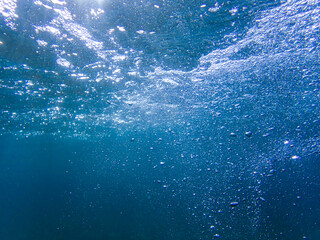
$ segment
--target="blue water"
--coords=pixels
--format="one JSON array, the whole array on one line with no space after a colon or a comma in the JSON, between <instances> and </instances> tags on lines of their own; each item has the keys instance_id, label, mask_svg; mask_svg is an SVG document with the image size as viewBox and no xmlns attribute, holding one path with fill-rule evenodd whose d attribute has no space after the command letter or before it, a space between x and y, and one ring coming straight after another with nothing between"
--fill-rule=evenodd
<instances>
[{"instance_id":1,"label":"blue water","mask_svg":"<svg viewBox=\"0 0 320 240\"><path fill-rule=\"evenodd\" d=\"M193 0L36 0L1 0L0 6L0 240L7 240L181 240L225 239L229 240L320 239L320 3L316 0L197 1Z\"/></svg>"}]
</instances>

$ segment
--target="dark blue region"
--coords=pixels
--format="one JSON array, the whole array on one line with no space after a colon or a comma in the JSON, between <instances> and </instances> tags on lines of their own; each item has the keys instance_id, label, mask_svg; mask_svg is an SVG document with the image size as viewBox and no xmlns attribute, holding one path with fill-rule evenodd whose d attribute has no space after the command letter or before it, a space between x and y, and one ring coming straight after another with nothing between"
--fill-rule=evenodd
<instances>
[{"instance_id":1,"label":"dark blue region","mask_svg":"<svg viewBox=\"0 0 320 240\"><path fill-rule=\"evenodd\" d=\"M319 183L320 179L319 173L320 165L320 160L319 153L314 153L305 158L306 162L299 164L289 162L285 163L281 163L280 159L275 160L275 166L273 174L277 177L270 177L264 181L263 188L266 192L266 202L263 206L262 211L264 220L262 221L263 229L263 233L271 239L304 239L302 238L315 240L320 238L320 233L319 228L320 224L319 219L320 210L318 206L320 193L320 187Z\"/></svg>"},{"instance_id":2,"label":"dark blue region","mask_svg":"<svg viewBox=\"0 0 320 240\"><path fill-rule=\"evenodd\" d=\"M119 144L115 135L112 140L106 141L98 146L91 143L72 140L68 141L62 141L49 137L41 137L30 140L21 140L17 141L11 137L1 137L1 180L0 189L2 193L0 199L1 219L0 238L9 240L28 239L150 239L187 239L191 236L195 236L194 227L189 223L182 196L173 199L171 190L163 188L157 177L153 173L151 164L143 163L140 155L133 153L134 148L123 151L126 144L133 144L130 139L124 144ZM132 162L139 162L143 166L139 167ZM130 155L130 163L124 160ZM127 165L122 167L123 161Z\"/></svg>"},{"instance_id":3,"label":"dark blue region","mask_svg":"<svg viewBox=\"0 0 320 240\"><path fill-rule=\"evenodd\" d=\"M210 239L218 233L221 239L301 239L304 235L310 239L317 240L319 225L319 159L319 152L316 151L296 161L291 160L293 153L289 148L281 147L272 153L277 142L277 131L268 137L268 145L256 131L249 137L245 135L245 131L238 132L235 137L212 129L202 121L196 120L193 124L199 123L189 137L185 138L176 137L185 129L174 128L169 131L162 129L145 129L129 132L120 136L111 130L108 138L95 142L44 136L34 137L27 139L16 139L12 136L2 136L0 140L0 189L1 193L0 202L0 238L9 240L46 239L113 239L149 239ZM211 139L212 134L218 135L220 139L219 143ZM291 142L297 147L302 147L300 142ZM229 206L233 202L239 202L235 207ZM255 165L257 173L251 172ZM261 180L260 184L256 185L255 180ZM263 159L269 163L263 166Z\"/></svg>"}]
</instances>

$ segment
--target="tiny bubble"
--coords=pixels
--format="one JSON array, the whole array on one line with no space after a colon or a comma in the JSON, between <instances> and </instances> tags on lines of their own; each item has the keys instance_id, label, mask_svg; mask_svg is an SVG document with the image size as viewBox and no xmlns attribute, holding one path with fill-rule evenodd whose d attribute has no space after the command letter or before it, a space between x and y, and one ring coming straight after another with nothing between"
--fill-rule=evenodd
<instances>
[{"instance_id":1,"label":"tiny bubble","mask_svg":"<svg viewBox=\"0 0 320 240\"><path fill-rule=\"evenodd\" d=\"M235 206L239 205L239 202L234 201L236 202L231 202L230 205L231 207L235 207Z\"/></svg>"},{"instance_id":2,"label":"tiny bubble","mask_svg":"<svg viewBox=\"0 0 320 240\"><path fill-rule=\"evenodd\" d=\"M245 131L245 136L247 137L251 137L252 136L252 132L251 131L247 131L246 133Z\"/></svg>"},{"instance_id":3,"label":"tiny bubble","mask_svg":"<svg viewBox=\"0 0 320 240\"><path fill-rule=\"evenodd\" d=\"M233 137L237 137L236 133L232 133L234 132L230 133L230 136Z\"/></svg>"}]
</instances>

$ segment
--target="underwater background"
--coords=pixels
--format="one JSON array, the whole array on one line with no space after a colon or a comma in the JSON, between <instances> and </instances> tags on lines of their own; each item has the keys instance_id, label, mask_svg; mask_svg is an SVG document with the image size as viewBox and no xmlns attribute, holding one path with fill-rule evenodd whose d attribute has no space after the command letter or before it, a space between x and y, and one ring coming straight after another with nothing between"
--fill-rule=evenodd
<instances>
[{"instance_id":1,"label":"underwater background","mask_svg":"<svg viewBox=\"0 0 320 240\"><path fill-rule=\"evenodd\" d=\"M320 2L315 0L103 0L0 0L0 240L194 240L223 239L229 240L320 239Z\"/></svg>"}]
</instances>

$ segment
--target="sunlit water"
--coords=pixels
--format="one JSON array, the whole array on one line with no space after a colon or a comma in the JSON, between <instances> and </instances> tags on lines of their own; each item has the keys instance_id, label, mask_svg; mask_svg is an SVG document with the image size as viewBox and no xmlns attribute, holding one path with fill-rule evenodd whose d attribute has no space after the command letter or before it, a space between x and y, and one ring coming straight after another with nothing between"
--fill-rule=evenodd
<instances>
[{"instance_id":1,"label":"sunlit water","mask_svg":"<svg viewBox=\"0 0 320 240\"><path fill-rule=\"evenodd\" d=\"M124 0L74 1L52 0L0 0L0 102L0 240L59 239L162 240L197 239L263 240L272 239L320 239L320 125L320 48L320 4L317 0L301 1L260 1Z\"/></svg>"}]
</instances>

